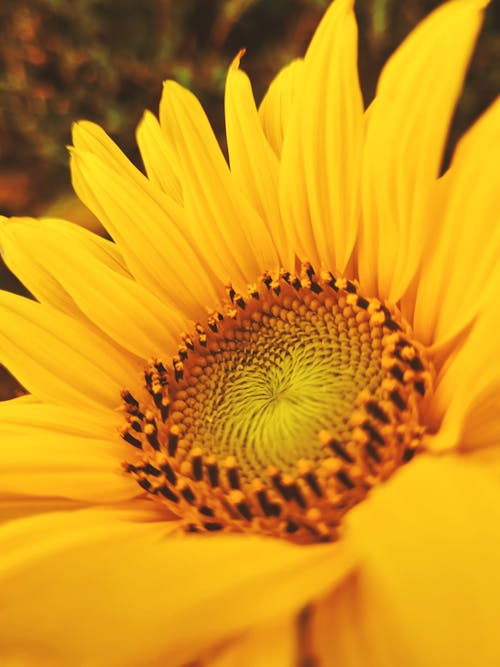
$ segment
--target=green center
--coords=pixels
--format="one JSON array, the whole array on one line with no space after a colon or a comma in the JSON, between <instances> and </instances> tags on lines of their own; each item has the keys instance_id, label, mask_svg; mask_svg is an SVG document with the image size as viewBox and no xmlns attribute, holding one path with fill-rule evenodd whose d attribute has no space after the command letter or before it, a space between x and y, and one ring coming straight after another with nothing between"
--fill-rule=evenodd
<instances>
[{"instance_id":1,"label":"green center","mask_svg":"<svg viewBox=\"0 0 500 667\"><path fill-rule=\"evenodd\" d=\"M295 310L291 305L265 314L258 323L248 320L235 327L204 360L203 374L186 379L193 389L184 412L184 422L189 424L187 435L192 444L212 453L220 460L232 455L237 459L242 474L249 479L260 474L268 466L274 466L284 472L293 471L299 459L317 461L326 455L318 437L320 431L327 429L341 442L349 430L348 423L357 396L362 389L376 387L381 380L380 355L363 344L362 334L354 321L350 323L324 308Z\"/></svg>"}]
</instances>

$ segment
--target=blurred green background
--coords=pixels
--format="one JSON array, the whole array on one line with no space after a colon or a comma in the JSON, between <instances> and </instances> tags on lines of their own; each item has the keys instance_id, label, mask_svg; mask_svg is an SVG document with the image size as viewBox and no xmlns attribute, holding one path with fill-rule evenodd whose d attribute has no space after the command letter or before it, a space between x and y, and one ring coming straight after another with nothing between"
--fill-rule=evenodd
<instances>
[{"instance_id":1,"label":"blurred green background","mask_svg":"<svg viewBox=\"0 0 500 667\"><path fill-rule=\"evenodd\" d=\"M227 65L242 46L248 49L242 65L252 79L255 96L259 102L275 72L295 56L302 54L329 0L80 0L2 0L0 7L0 213L7 215L40 215L48 210L91 226L92 220L67 196L71 192L66 145L70 142L71 122L84 118L100 123L139 166L140 162L133 135L145 107L156 112L163 78L174 78L194 91L204 104L215 130L223 143L223 89ZM384 61L404 37L430 10L442 3L431 0L358 0L356 8L360 29L360 73L366 103L373 97L377 76ZM449 153L457 137L491 101L500 88L500 2L496 1L490 7L451 132ZM20 390L6 374L0 375L0 400ZM22 292L20 284L0 265L0 287Z\"/></svg>"}]
</instances>

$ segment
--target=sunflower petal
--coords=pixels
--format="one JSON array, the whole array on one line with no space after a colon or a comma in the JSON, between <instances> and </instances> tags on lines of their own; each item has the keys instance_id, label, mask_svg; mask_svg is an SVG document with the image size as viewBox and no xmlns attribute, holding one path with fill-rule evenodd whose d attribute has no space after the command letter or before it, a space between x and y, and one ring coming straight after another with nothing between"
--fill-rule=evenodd
<instances>
[{"instance_id":1,"label":"sunflower petal","mask_svg":"<svg viewBox=\"0 0 500 667\"><path fill-rule=\"evenodd\" d=\"M278 247L282 265L293 266L295 254L286 239L285 232L281 219L278 192L279 163L263 132L255 104L250 82L246 74L239 69L240 55L233 62L228 72L225 93L225 107L226 127L231 173L240 188L266 223Z\"/></svg>"},{"instance_id":2,"label":"sunflower petal","mask_svg":"<svg viewBox=\"0 0 500 667\"><path fill-rule=\"evenodd\" d=\"M113 411L95 411L91 409L65 406L31 401L30 395L0 402L0 442L12 434L23 435L29 430L36 429L38 433L42 435L48 432L63 434L69 434L81 437L104 439L108 438L114 434L123 421L123 414Z\"/></svg>"},{"instance_id":3,"label":"sunflower petal","mask_svg":"<svg viewBox=\"0 0 500 667\"><path fill-rule=\"evenodd\" d=\"M182 172L181 177L190 232L209 257L213 269L223 285L232 280L241 287L251 282L264 270L278 266L278 258L273 240L265 224L243 196L236 188L227 165L203 109L194 95L173 81L165 81L160 108L160 121L169 141L176 147L178 158Z\"/></svg>"},{"instance_id":4,"label":"sunflower petal","mask_svg":"<svg viewBox=\"0 0 500 667\"><path fill-rule=\"evenodd\" d=\"M326 597L314 604L311 616L311 651L319 665L329 665L333 663L335 667L417 667L402 639L402 635L397 618L387 601L370 589L370 582L360 573L355 573Z\"/></svg>"},{"instance_id":5,"label":"sunflower petal","mask_svg":"<svg viewBox=\"0 0 500 667\"><path fill-rule=\"evenodd\" d=\"M304 60L301 87L296 96L292 115L288 123L283 145L280 180L280 197L283 219L289 222L291 235L299 256L316 264L343 272L348 264L356 239L359 214L359 181L361 149L363 136L363 104L357 76L357 29L351 0L336 0L325 15L313 38Z\"/></svg>"},{"instance_id":6,"label":"sunflower petal","mask_svg":"<svg viewBox=\"0 0 500 667\"><path fill-rule=\"evenodd\" d=\"M184 231L187 227L184 211L178 204L156 188L138 171L133 176L126 170L117 171L115 159L104 161L100 151L91 152L76 148L71 151L71 164L73 184L78 195L102 222L117 244L131 272L138 281L158 296L178 306L196 320L205 312L206 304L214 302L217 295L212 283L212 274L205 260L198 254L192 240ZM189 267L190 280L186 280L186 273ZM80 146L80 142L75 140L76 146Z\"/></svg>"},{"instance_id":7,"label":"sunflower petal","mask_svg":"<svg viewBox=\"0 0 500 667\"><path fill-rule=\"evenodd\" d=\"M66 242L66 249L75 244L89 252L97 259L113 270L125 276L130 276L118 251L114 244L76 225L62 220L48 219L41 221L30 218L4 218L0 216L0 248L3 260L10 269L36 298L68 314L79 316L80 312L64 286L57 282L50 273L50 269L39 257L40 245L22 244L16 243L17 239L14 231L18 232L22 229L26 237L32 231L45 235L57 231Z\"/></svg>"},{"instance_id":8,"label":"sunflower petal","mask_svg":"<svg viewBox=\"0 0 500 667\"><path fill-rule=\"evenodd\" d=\"M309 597L318 595L334 585L352 564L339 545L302 548L281 541L243 536L222 536L214 539L185 536L162 538L176 523L133 524L106 513L84 511L38 517L15 522L0 529L0 581L4 602L0 609L1 635L21 644L38 643L43 650L59 651L66 664L91 664L96 667L130 667L156 659L163 664L182 664L227 637L243 631L258 622L263 623L299 608Z\"/></svg>"},{"instance_id":9,"label":"sunflower petal","mask_svg":"<svg viewBox=\"0 0 500 667\"><path fill-rule=\"evenodd\" d=\"M128 446L118 438L118 428L124 417L118 412L95 412L91 410L40 403L29 403L15 399L0 403L0 492L3 503L8 495L35 496L50 498L65 498L82 501L103 503L120 501L137 495L138 489L134 481L125 477L121 470L121 462L129 456Z\"/></svg>"},{"instance_id":10,"label":"sunflower petal","mask_svg":"<svg viewBox=\"0 0 500 667\"><path fill-rule=\"evenodd\" d=\"M359 551L363 564L362 570L368 592L382 596L381 601L393 614L401 633L396 639L406 648L408 658L388 664L412 664L422 667L430 665L500 665L500 645L497 640L498 624L498 600L500 596L500 575L498 564L500 549L500 487L483 469L455 458L434 458L422 456L401 470L369 498L351 511L347 517L348 536ZM380 642L393 642L393 633L377 637Z\"/></svg>"},{"instance_id":11,"label":"sunflower petal","mask_svg":"<svg viewBox=\"0 0 500 667\"><path fill-rule=\"evenodd\" d=\"M49 307L6 292L0 292L0 358L5 365L26 388L37 397L45 401L80 407L84 405L98 409L115 408L120 402L120 391L130 383L130 379L136 377L139 370L127 355L120 352L81 323Z\"/></svg>"},{"instance_id":12,"label":"sunflower petal","mask_svg":"<svg viewBox=\"0 0 500 667\"><path fill-rule=\"evenodd\" d=\"M41 431L35 428L25 427L21 433L10 433L7 438L2 439L0 447L0 498L11 495L36 496L50 498L56 497L99 504L120 502L138 495L141 490L132 478L126 475L121 468L121 461L125 460L129 452L117 433L114 440L100 440L63 433ZM29 412L25 419L29 421Z\"/></svg>"},{"instance_id":13,"label":"sunflower petal","mask_svg":"<svg viewBox=\"0 0 500 667\"><path fill-rule=\"evenodd\" d=\"M436 392L432 405L433 410L431 418L435 426L440 425L440 430L433 439L431 445L434 450L443 450L458 447L464 449L500 444L500 338L491 332L500 331L500 313L496 301L500 285L500 269L493 274L489 290L490 304L478 317L471 331L463 344L450 358L437 380Z\"/></svg>"},{"instance_id":14,"label":"sunflower petal","mask_svg":"<svg viewBox=\"0 0 500 667\"><path fill-rule=\"evenodd\" d=\"M292 111L297 90L300 89L303 73L303 58L298 58L282 68L271 84L259 107L259 118L266 136L276 154L280 159L285 134Z\"/></svg>"},{"instance_id":15,"label":"sunflower petal","mask_svg":"<svg viewBox=\"0 0 500 667\"><path fill-rule=\"evenodd\" d=\"M186 319L174 308L169 308L153 294L133 280L115 271L100 261L74 238L72 243L68 243L67 235L54 228L46 230L43 222L35 225L25 225L14 220L4 226L4 236L10 240L10 256L15 258L19 255L34 259L34 263L25 262L23 274L27 279L26 283L38 298L38 265L43 266L50 284L57 284L72 299L78 313L82 312L91 321L111 338L127 350L140 357L148 357L175 352L179 333L186 328ZM33 263L37 269L31 274Z\"/></svg>"},{"instance_id":16,"label":"sunflower petal","mask_svg":"<svg viewBox=\"0 0 500 667\"><path fill-rule=\"evenodd\" d=\"M178 177L178 166L175 152L167 142L156 117L150 112L146 110L137 128L136 137L148 178L166 194L181 205L183 200L182 187Z\"/></svg>"},{"instance_id":17,"label":"sunflower petal","mask_svg":"<svg viewBox=\"0 0 500 667\"><path fill-rule=\"evenodd\" d=\"M423 264L419 280L414 319L414 330L420 340L437 345L451 338L462 330L472 321L481 305L482 294L490 281L491 273L500 255L500 197L498 185L498 175L500 171L500 154L496 147L500 144L500 99L492 105L466 134L458 145L449 171L445 176L448 195L444 209L442 227L438 239L433 239L433 248L429 249L430 258Z\"/></svg>"},{"instance_id":18,"label":"sunflower petal","mask_svg":"<svg viewBox=\"0 0 500 667\"><path fill-rule=\"evenodd\" d=\"M2 496L0 503L0 524L17 519L25 518L36 515L54 512L71 511L82 509L89 504L85 502L70 500L66 498L58 498L48 497L42 498L35 496L28 497L17 494ZM0 658L3 657L1 650L1 641L0 644Z\"/></svg>"},{"instance_id":19,"label":"sunflower petal","mask_svg":"<svg viewBox=\"0 0 500 667\"><path fill-rule=\"evenodd\" d=\"M216 651L213 656L205 657L202 662L203 667L249 667L289 667L298 663L297 623L295 617L268 622L258 626L229 642L229 644Z\"/></svg>"},{"instance_id":20,"label":"sunflower petal","mask_svg":"<svg viewBox=\"0 0 500 667\"><path fill-rule=\"evenodd\" d=\"M386 64L379 81L375 100L369 111L364 155L363 186L363 221L359 257L360 279L367 289L395 302L403 295L420 263L424 244L434 228L429 202L439 170L451 116L459 94L468 62L482 19L482 10L487 3L483 0L459 0L446 4L435 11L415 29Z\"/></svg>"}]
</instances>

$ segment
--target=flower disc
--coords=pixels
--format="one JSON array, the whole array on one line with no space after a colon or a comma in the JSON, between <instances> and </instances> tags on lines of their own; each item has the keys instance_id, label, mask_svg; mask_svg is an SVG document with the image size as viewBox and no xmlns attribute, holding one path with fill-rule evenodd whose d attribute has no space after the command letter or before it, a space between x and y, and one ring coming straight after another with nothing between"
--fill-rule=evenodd
<instances>
[{"instance_id":1,"label":"flower disc","mask_svg":"<svg viewBox=\"0 0 500 667\"><path fill-rule=\"evenodd\" d=\"M419 425L419 403L430 387L429 366L398 311L359 294L357 283L325 273L318 277L310 265L305 265L299 278L285 271L276 276L265 274L244 298L228 286L228 302L191 336L186 336L171 364L155 359L145 371L145 385L141 393L125 391L122 398L129 419L121 435L142 453L125 467L145 490L161 500L181 518L188 531L249 531L274 535L300 542L334 539L342 516L366 495L371 486L386 479L398 466L411 458L420 444L424 429Z\"/></svg>"}]
</instances>

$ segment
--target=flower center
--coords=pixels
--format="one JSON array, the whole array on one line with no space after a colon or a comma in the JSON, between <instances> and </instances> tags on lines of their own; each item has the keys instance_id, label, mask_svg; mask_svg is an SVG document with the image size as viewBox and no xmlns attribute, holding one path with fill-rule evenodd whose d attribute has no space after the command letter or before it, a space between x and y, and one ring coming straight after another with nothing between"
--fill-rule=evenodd
<instances>
[{"instance_id":1,"label":"flower center","mask_svg":"<svg viewBox=\"0 0 500 667\"><path fill-rule=\"evenodd\" d=\"M194 336L185 336L176 356L169 362L154 360L145 370L145 384L139 393L122 392L127 421L121 436L138 450L136 458L124 465L145 491L161 501L178 516L188 531L242 531L269 534L302 543L335 539L343 515L365 497L371 487L387 478L417 452L425 429L419 424L419 402L431 387L430 366L397 309L359 294L357 283L325 273L317 276L310 265L304 265L299 277L283 271L275 276L266 273L245 297L228 287L228 300L221 310L210 315L205 326L198 324Z\"/></svg>"}]
</instances>

